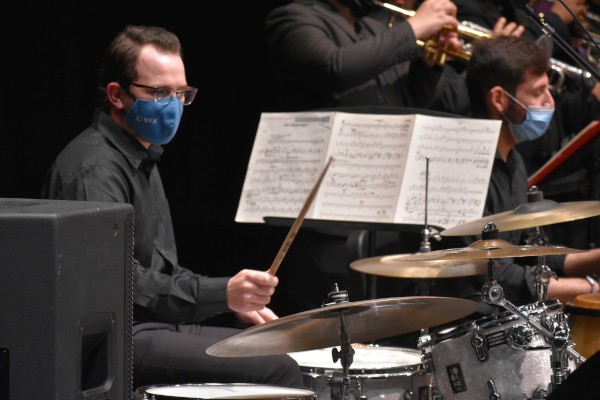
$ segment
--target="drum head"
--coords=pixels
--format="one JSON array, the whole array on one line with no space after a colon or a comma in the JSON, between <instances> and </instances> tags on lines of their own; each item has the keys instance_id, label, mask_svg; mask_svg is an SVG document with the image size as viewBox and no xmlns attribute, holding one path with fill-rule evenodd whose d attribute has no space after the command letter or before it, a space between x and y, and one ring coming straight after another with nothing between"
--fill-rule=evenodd
<instances>
[{"instance_id":1,"label":"drum head","mask_svg":"<svg viewBox=\"0 0 600 400\"><path fill-rule=\"evenodd\" d=\"M133 399L140 400L145 399L152 400L185 399L295 399L314 396L314 392L305 388L283 387L271 385L262 385L235 383L236 384L224 384L209 383L205 384L193 384L150 386L137 389L138 396Z\"/></svg>"},{"instance_id":2,"label":"drum head","mask_svg":"<svg viewBox=\"0 0 600 400\"><path fill-rule=\"evenodd\" d=\"M387 370L399 367L419 364L421 361L421 352L416 349L389 347L370 346L361 344L351 344L355 352L350 369L352 371L368 371ZM291 357L295 359L301 367L306 367L322 369L331 369L342 368L339 360L334 364L331 347L322 349L288 353Z\"/></svg>"}]
</instances>

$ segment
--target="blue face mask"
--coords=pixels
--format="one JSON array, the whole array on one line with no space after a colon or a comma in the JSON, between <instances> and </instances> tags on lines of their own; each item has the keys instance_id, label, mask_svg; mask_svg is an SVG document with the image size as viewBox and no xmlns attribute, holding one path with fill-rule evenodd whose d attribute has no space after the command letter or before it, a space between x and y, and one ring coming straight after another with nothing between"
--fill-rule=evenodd
<instances>
[{"instance_id":1,"label":"blue face mask","mask_svg":"<svg viewBox=\"0 0 600 400\"><path fill-rule=\"evenodd\" d=\"M523 122L519 124L513 123L505 117L507 120L509 128L517 143L534 140L542 136L547 130L553 117L554 107L532 106L528 107L524 105L508 92L504 91L509 98L526 110L526 116Z\"/></svg>"},{"instance_id":2,"label":"blue face mask","mask_svg":"<svg viewBox=\"0 0 600 400\"><path fill-rule=\"evenodd\" d=\"M136 99L130 110L126 113L125 118L132 128L142 137L152 143L160 145L169 143L175 135L181 119L183 111L183 104L174 96L165 104L161 104L153 100Z\"/></svg>"}]
</instances>

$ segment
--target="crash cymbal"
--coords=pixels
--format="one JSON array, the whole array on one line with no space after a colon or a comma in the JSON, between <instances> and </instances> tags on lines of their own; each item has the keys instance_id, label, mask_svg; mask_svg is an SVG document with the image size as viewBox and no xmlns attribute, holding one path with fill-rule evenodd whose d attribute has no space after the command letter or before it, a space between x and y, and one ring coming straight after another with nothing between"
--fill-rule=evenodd
<instances>
[{"instance_id":1,"label":"crash cymbal","mask_svg":"<svg viewBox=\"0 0 600 400\"><path fill-rule=\"evenodd\" d=\"M379 257L368 258L355 261L350 264L350 268L363 273L387 277L408 278L446 278L479 275L487 274L487 261L479 259L471 260L464 259L448 260L433 260L413 261L402 259L411 254L402 254L400 255L390 255Z\"/></svg>"},{"instance_id":2,"label":"crash cymbal","mask_svg":"<svg viewBox=\"0 0 600 400\"><path fill-rule=\"evenodd\" d=\"M209 355L225 357L238 357L272 355L331 347L340 345L340 316L343 316L345 330L351 342L367 342L432 327L464 317L476 311L477 303L465 299L442 297L427 297L423 296L378 299L356 302L343 302L283 317L260 325L256 325L212 345L206 351Z\"/></svg>"},{"instance_id":3,"label":"crash cymbal","mask_svg":"<svg viewBox=\"0 0 600 400\"><path fill-rule=\"evenodd\" d=\"M420 253L403 256L401 260L408 261L439 260L485 259L536 256L559 255L564 254L585 252L584 251L560 246L532 246L528 245L520 246L514 245L507 241L499 239L488 239L486 240L479 240L464 248L457 248Z\"/></svg>"},{"instance_id":4,"label":"crash cymbal","mask_svg":"<svg viewBox=\"0 0 600 400\"><path fill-rule=\"evenodd\" d=\"M520 205L513 210L491 215L443 230L441 236L453 236L480 235L486 223L493 222L500 232L531 228L576 220L600 215L600 201L583 201L560 203L546 199L525 203Z\"/></svg>"}]
</instances>

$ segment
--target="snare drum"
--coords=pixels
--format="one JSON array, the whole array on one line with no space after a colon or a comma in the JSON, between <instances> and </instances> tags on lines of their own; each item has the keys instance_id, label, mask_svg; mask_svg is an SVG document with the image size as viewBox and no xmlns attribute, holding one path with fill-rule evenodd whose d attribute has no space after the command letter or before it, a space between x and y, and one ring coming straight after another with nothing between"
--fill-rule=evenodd
<instances>
[{"instance_id":1,"label":"snare drum","mask_svg":"<svg viewBox=\"0 0 600 400\"><path fill-rule=\"evenodd\" d=\"M422 371L420 360L421 356L420 350L403 348L373 346L358 344L352 344L355 353L348 372L350 380L358 384L357 388L351 388L350 393L355 400L364 399L403 399L404 393L413 390L413 377L418 371ZM289 353L299 364L303 373L306 386L314 390L319 400L331 400L331 388L329 384L333 374L342 372L342 367L339 360L335 364L332 357L332 348L321 349Z\"/></svg>"},{"instance_id":2,"label":"snare drum","mask_svg":"<svg viewBox=\"0 0 600 400\"><path fill-rule=\"evenodd\" d=\"M435 384L445 400L452 399L490 399L495 394L503 400L541 398L549 393L552 375L551 362L551 349L548 340L534 328L529 326L524 319L507 311L495 315L420 337L418 346L423 354L423 364L427 372L434 375ZM519 307L519 311L528 316L534 321L545 327L545 320L565 318L562 312L562 305L557 299ZM568 374L575 368L575 362L568 353L564 362Z\"/></svg>"},{"instance_id":3,"label":"snare drum","mask_svg":"<svg viewBox=\"0 0 600 400\"><path fill-rule=\"evenodd\" d=\"M240 383L228 384L207 383L203 384L190 384L168 385L146 386L138 388L134 394L133 400L161 400L184 399L296 399L316 400L314 392L305 388L283 387L270 385L248 384Z\"/></svg>"},{"instance_id":4,"label":"snare drum","mask_svg":"<svg viewBox=\"0 0 600 400\"><path fill-rule=\"evenodd\" d=\"M565 306L565 310L569 317L569 323L573 341L575 345L575 350L583 356L589 358L600 350L600 293L586 294L577 296L572 303Z\"/></svg>"}]
</instances>

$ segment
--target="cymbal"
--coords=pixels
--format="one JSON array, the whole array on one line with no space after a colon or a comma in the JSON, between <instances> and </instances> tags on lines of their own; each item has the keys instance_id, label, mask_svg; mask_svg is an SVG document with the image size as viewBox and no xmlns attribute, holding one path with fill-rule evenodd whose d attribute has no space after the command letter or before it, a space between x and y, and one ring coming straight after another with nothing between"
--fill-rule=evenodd
<instances>
[{"instance_id":1,"label":"cymbal","mask_svg":"<svg viewBox=\"0 0 600 400\"><path fill-rule=\"evenodd\" d=\"M513 210L491 215L443 230L441 236L451 236L480 235L486 223L493 222L500 232L531 228L576 220L600 215L600 201L581 201L561 203L546 199L525 203L520 205Z\"/></svg>"},{"instance_id":2,"label":"cymbal","mask_svg":"<svg viewBox=\"0 0 600 400\"><path fill-rule=\"evenodd\" d=\"M507 241L500 239L479 240L464 248L457 248L434 251L403 256L401 260L410 261L438 260L483 259L537 256L558 255L564 254L585 252L584 251L560 246L536 246L526 245L520 246L514 245Z\"/></svg>"},{"instance_id":3,"label":"cymbal","mask_svg":"<svg viewBox=\"0 0 600 400\"><path fill-rule=\"evenodd\" d=\"M227 357L238 357L272 355L316 349L341 345L340 332L340 316L343 316L345 330L351 342L366 342L389 337L439 325L464 317L476 311L477 305L474 301L464 299L443 297L427 297L409 297L389 298L352 302L343 302L287 316L248 328L239 333L211 345L206 351L208 355Z\"/></svg>"},{"instance_id":4,"label":"cymbal","mask_svg":"<svg viewBox=\"0 0 600 400\"><path fill-rule=\"evenodd\" d=\"M479 275L487 274L487 261L478 259L472 260L465 259L447 260L434 260L410 261L402 259L410 254L391 255L367 258L355 261L350 264L350 268L363 273L387 277L408 278L446 278Z\"/></svg>"}]
</instances>

